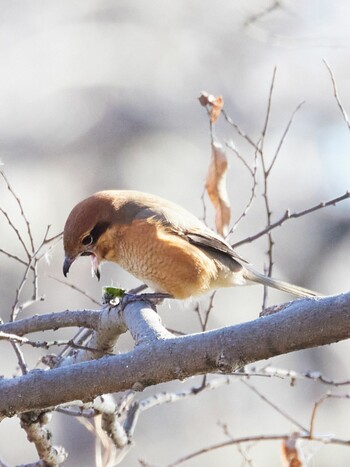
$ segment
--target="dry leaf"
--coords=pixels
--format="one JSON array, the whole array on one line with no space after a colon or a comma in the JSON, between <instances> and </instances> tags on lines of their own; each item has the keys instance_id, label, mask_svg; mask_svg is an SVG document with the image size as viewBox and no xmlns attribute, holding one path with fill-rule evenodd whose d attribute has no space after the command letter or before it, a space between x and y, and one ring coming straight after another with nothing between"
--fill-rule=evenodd
<instances>
[{"instance_id":1,"label":"dry leaf","mask_svg":"<svg viewBox=\"0 0 350 467\"><path fill-rule=\"evenodd\" d=\"M223 98L222 96L218 96L216 97L204 91L203 91L199 97L199 101L202 106L209 107L209 111L210 119L212 123L215 123L220 115L222 109L224 104Z\"/></svg>"},{"instance_id":2,"label":"dry leaf","mask_svg":"<svg viewBox=\"0 0 350 467\"><path fill-rule=\"evenodd\" d=\"M297 441L298 441L296 437L292 435L289 439L283 441L282 446L282 463L283 467L302 467L303 463L300 459L300 454L298 450Z\"/></svg>"},{"instance_id":3,"label":"dry leaf","mask_svg":"<svg viewBox=\"0 0 350 467\"><path fill-rule=\"evenodd\" d=\"M206 91L202 91L198 99L201 105L205 107L208 105L210 105L212 102L212 100L215 100L215 97L211 95L209 95Z\"/></svg>"},{"instance_id":4,"label":"dry leaf","mask_svg":"<svg viewBox=\"0 0 350 467\"><path fill-rule=\"evenodd\" d=\"M212 123L215 123L220 115L222 109L224 104L223 97L221 96L217 96L215 99L214 103L211 105L210 114L210 118Z\"/></svg>"},{"instance_id":5,"label":"dry leaf","mask_svg":"<svg viewBox=\"0 0 350 467\"><path fill-rule=\"evenodd\" d=\"M216 225L216 229L220 234L224 236L227 234L230 221L230 204L226 187L226 177L228 166L226 154L221 144L216 142L212 143L212 156L206 179L206 189L211 201L215 208L216 212L216 217L215 221Z\"/></svg>"}]
</instances>

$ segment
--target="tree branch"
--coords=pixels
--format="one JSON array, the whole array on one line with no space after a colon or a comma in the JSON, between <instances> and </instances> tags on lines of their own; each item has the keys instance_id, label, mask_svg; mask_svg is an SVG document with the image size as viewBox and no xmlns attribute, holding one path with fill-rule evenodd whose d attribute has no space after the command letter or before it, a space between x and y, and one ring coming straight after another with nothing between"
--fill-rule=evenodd
<instances>
[{"instance_id":1,"label":"tree branch","mask_svg":"<svg viewBox=\"0 0 350 467\"><path fill-rule=\"evenodd\" d=\"M232 373L246 364L278 355L302 349L333 343L350 337L350 293L315 299L306 299L294 301L281 312L249 322L216 330L179 337L163 337L149 341L143 341L131 351L124 354L109 356L96 360L44 371L36 370L20 377L0 380L0 413L3 417L32 410L40 410L75 400L90 401L99 394L122 391L133 388L139 389L152 385L176 379L181 380L190 376L208 373ZM145 308L145 300L128 302L121 315L128 316L129 328L133 327L133 315L135 321L139 320L137 310Z\"/></svg>"},{"instance_id":2,"label":"tree branch","mask_svg":"<svg viewBox=\"0 0 350 467\"><path fill-rule=\"evenodd\" d=\"M0 332L14 334L18 336L22 336L29 333L50 330L56 330L65 327L80 327L82 326L93 329L97 328L100 315L100 311L90 310L84 310L70 311L69 310L59 313L52 313L41 315L36 315L13 322L11 322L0 324Z\"/></svg>"},{"instance_id":3,"label":"tree branch","mask_svg":"<svg viewBox=\"0 0 350 467\"><path fill-rule=\"evenodd\" d=\"M346 200L350 198L350 193L348 190L346 193L340 196L330 200L326 202L322 202L316 205L301 211L291 213L288 209L280 219L273 223L272 223L262 230L256 234L248 237L231 245L233 249L237 247L247 243L251 243L261 237L265 235L277 227L282 226L287 220L294 219L304 216L316 211L330 206L334 206L338 203L342 201Z\"/></svg>"}]
</instances>

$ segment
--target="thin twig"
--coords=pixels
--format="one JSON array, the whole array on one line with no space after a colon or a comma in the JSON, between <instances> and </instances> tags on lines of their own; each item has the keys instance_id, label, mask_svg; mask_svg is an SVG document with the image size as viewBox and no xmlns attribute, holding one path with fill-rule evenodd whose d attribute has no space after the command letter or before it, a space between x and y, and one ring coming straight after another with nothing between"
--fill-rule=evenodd
<instances>
[{"instance_id":1,"label":"thin twig","mask_svg":"<svg viewBox=\"0 0 350 467\"><path fill-rule=\"evenodd\" d=\"M274 88L276 73L276 66L273 72L269 93L266 114L261 137L258 145L260 149L260 158L263 171L263 178L264 182L263 187L263 196L266 214L267 222L266 221L267 226L271 225L272 212L270 207L270 203L268 193L268 183L269 171L265 160L264 147L264 143L267 131L270 116L272 100L272 96ZM271 232L267 233L268 241L268 250L267 252L269 261L266 273L268 276L272 276L273 260L273 246L274 244ZM267 287L264 285L263 300L262 309L265 309L267 301Z\"/></svg>"},{"instance_id":2,"label":"thin twig","mask_svg":"<svg viewBox=\"0 0 350 467\"><path fill-rule=\"evenodd\" d=\"M32 298L33 302L38 301L38 280L37 265L38 261L37 256L47 241L47 236L50 228L50 224L47 227L42 241L38 248L29 256L27 266L26 268L19 286L16 291L16 294L10 317L10 321L15 321L19 312L24 308L18 305L19 301L20 295L27 281L28 277L30 271L33 271L33 294Z\"/></svg>"},{"instance_id":3,"label":"thin twig","mask_svg":"<svg viewBox=\"0 0 350 467\"><path fill-rule=\"evenodd\" d=\"M226 147L230 149L242 163L252 176L254 175L254 172L244 158L239 152L232 141L231 140L228 144L226 141ZM256 151L255 152L256 154Z\"/></svg>"},{"instance_id":4,"label":"thin twig","mask_svg":"<svg viewBox=\"0 0 350 467\"><path fill-rule=\"evenodd\" d=\"M202 208L202 217L200 218L205 225L207 225L206 217L207 213L206 203L205 200L206 186L204 186L201 196Z\"/></svg>"},{"instance_id":5,"label":"thin twig","mask_svg":"<svg viewBox=\"0 0 350 467\"><path fill-rule=\"evenodd\" d=\"M276 150L275 154L269 167L267 170L267 174L266 174L268 177L276 161L283 144L286 137L296 114L303 105L304 105L305 101L302 101L296 108L293 112L282 136Z\"/></svg>"},{"instance_id":6,"label":"thin twig","mask_svg":"<svg viewBox=\"0 0 350 467\"><path fill-rule=\"evenodd\" d=\"M251 190L250 197L244 209L232 226L227 234L226 238L232 234L236 229L241 221L248 213L252 205L256 195L256 190L258 185L257 178L257 167L258 169L257 162L258 153L259 152L255 151L253 168L252 170L241 155L238 152L235 148L230 145L226 145L232 150L233 150L240 160L242 161L249 171L252 177L253 182Z\"/></svg>"},{"instance_id":7,"label":"thin twig","mask_svg":"<svg viewBox=\"0 0 350 467\"><path fill-rule=\"evenodd\" d=\"M42 244L42 250L44 246L49 245L47 249L44 250L42 254L38 254L40 253L39 251L36 257L38 262L42 260L43 257L47 256L49 252L55 248L61 239L62 238L62 234L59 234L52 237L49 239L44 240Z\"/></svg>"},{"instance_id":8,"label":"thin twig","mask_svg":"<svg viewBox=\"0 0 350 467\"><path fill-rule=\"evenodd\" d=\"M285 418L296 426L303 432L307 433L308 431L307 429L291 416L264 395L252 385L245 380L243 379L242 378L241 382L257 395L265 402L276 411Z\"/></svg>"},{"instance_id":9,"label":"thin twig","mask_svg":"<svg viewBox=\"0 0 350 467\"><path fill-rule=\"evenodd\" d=\"M340 100L338 93L335 77L331 68L327 61L324 58L323 61L325 65L329 72L331 79L333 87L334 96L336 100L338 106L342 114L344 120L350 132L350 122L346 112Z\"/></svg>"},{"instance_id":10,"label":"thin twig","mask_svg":"<svg viewBox=\"0 0 350 467\"><path fill-rule=\"evenodd\" d=\"M286 440L290 439L291 435L289 434L279 434L275 435L263 435L242 437L209 446L201 449L183 457L172 463L166 467L174 467L194 458L212 451L226 447L249 442L273 441L280 440ZM350 440L345 440L337 438L329 437L324 437L320 436L312 437L306 434L294 434L298 439L305 440L314 441L318 441L324 444L333 444L345 446L350 446Z\"/></svg>"},{"instance_id":11,"label":"thin twig","mask_svg":"<svg viewBox=\"0 0 350 467\"><path fill-rule=\"evenodd\" d=\"M210 296L208 305L204 313L204 317L202 316L202 312L201 312L199 303L198 301L194 309L194 310L197 314L200 322L201 328L202 331L206 331L210 313L213 308L214 304L214 299L217 291L213 291Z\"/></svg>"},{"instance_id":12,"label":"thin twig","mask_svg":"<svg viewBox=\"0 0 350 467\"><path fill-rule=\"evenodd\" d=\"M4 254L5 255L11 259L13 259L17 261L23 265L27 266L27 262L23 260L17 256L10 253L0 248L0 253ZM32 268L33 270L33 267Z\"/></svg>"},{"instance_id":13,"label":"thin twig","mask_svg":"<svg viewBox=\"0 0 350 467\"><path fill-rule=\"evenodd\" d=\"M0 174L4 180L6 184L8 189L16 201L20 210L21 215L26 224L27 228L28 238L29 236L31 247L32 252L33 254L35 249L34 247L34 243L32 234L29 221L28 220L25 214L21 201L17 195L16 195L9 182L3 171L0 170Z\"/></svg>"},{"instance_id":14,"label":"thin twig","mask_svg":"<svg viewBox=\"0 0 350 467\"><path fill-rule=\"evenodd\" d=\"M100 352L100 349L96 349L88 346L82 345L76 342L72 339L68 341L52 340L54 341L32 341L25 337L14 335L16 334L11 334L0 331L0 340L7 340L13 344L28 345L35 348L41 348L48 349L53 346L67 346L71 348L76 349L85 350L93 352ZM25 360L21 359L22 364L21 369L25 368L24 361ZM114 354L110 352L106 352L106 354ZM19 351L18 347L15 348Z\"/></svg>"},{"instance_id":15,"label":"thin twig","mask_svg":"<svg viewBox=\"0 0 350 467\"><path fill-rule=\"evenodd\" d=\"M224 108L221 111L221 112L227 122L235 129L237 133L251 145L256 151L260 152L260 148L236 123L234 123L230 116L227 113Z\"/></svg>"},{"instance_id":16,"label":"thin twig","mask_svg":"<svg viewBox=\"0 0 350 467\"><path fill-rule=\"evenodd\" d=\"M277 69L277 67L274 67L273 74L272 78L269 92L267 108L266 112L265 119L261 136L261 145L258 145L263 153L263 149L264 141L267 131L271 111L272 97L275 81Z\"/></svg>"},{"instance_id":17,"label":"thin twig","mask_svg":"<svg viewBox=\"0 0 350 467\"><path fill-rule=\"evenodd\" d=\"M296 380L310 380L315 382L319 382L326 385L337 387L348 385L350 385L350 380L344 380L336 381L323 375L317 371L297 372L294 370L283 369L270 366L259 369L251 368L244 372L237 372L233 374L236 376L245 376L249 377L253 376L276 377L284 379L286 378L290 379L290 384L294 387Z\"/></svg>"},{"instance_id":18,"label":"thin twig","mask_svg":"<svg viewBox=\"0 0 350 467\"><path fill-rule=\"evenodd\" d=\"M320 406L325 400L330 398L343 399L350 399L350 394L334 394L329 392L321 396L321 398L317 401L315 403L312 411L310 423L310 427L309 432L311 437L313 437L314 431L315 420L316 414Z\"/></svg>"},{"instance_id":19,"label":"thin twig","mask_svg":"<svg viewBox=\"0 0 350 467\"><path fill-rule=\"evenodd\" d=\"M63 232L61 232L49 238L46 238L44 243L47 244L53 242L51 241L60 240L63 236Z\"/></svg>"},{"instance_id":20,"label":"thin twig","mask_svg":"<svg viewBox=\"0 0 350 467\"><path fill-rule=\"evenodd\" d=\"M250 15L244 23L245 27L249 26L260 20L272 12L282 7L282 2L278 0L274 0L276 1L270 5L266 8L260 12Z\"/></svg>"},{"instance_id":21,"label":"thin twig","mask_svg":"<svg viewBox=\"0 0 350 467\"><path fill-rule=\"evenodd\" d=\"M19 231L15 226L11 220L9 216L6 211L4 211L0 206L0 211L4 216L12 229L15 233L19 241L23 247L27 256L28 260L31 258L31 255ZM1 174L1 170L0 172Z\"/></svg>"},{"instance_id":22,"label":"thin twig","mask_svg":"<svg viewBox=\"0 0 350 467\"><path fill-rule=\"evenodd\" d=\"M12 341L11 340L11 344L14 350L17 357L17 360L22 373L24 375L28 373L28 367L25 361L23 353L16 342Z\"/></svg>"},{"instance_id":23,"label":"thin twig","mask_svg":"<svg viewBox=\"0 0 350 467\"><path fill-rule=\"evenodd\" d=\"M291 219L295 219L324 208L330 206L334 206L338 203L345 200L350 198L350 192L348 191L343 195L325 202L322 202L310 208L306 209L302 211L291 213L288 209L285 213L279 220L269 225L264 229L256 234L246 238L232 245L233 248L237 248L237 247L247 243L250 243L265 235L275 228L280 226L286 221Z\"/></svg>"},{"instance_id":24,"label":"thin twig","mask_svg":"<svg viewBox=\"0 0 350 467\"><path fill-rule=\"evenodd\" d=\"M219 378L207 381L205 385L201 384L199 387L195 387L176 393L162 392L147 398L140 401L136 401L130 406L130 410L128 410L127 416L124 425L125 429L130 439L134 433L139 414L144 411L166 403L171 403L183 400L184 399L195 396L202 392L214 390L224 385L230 384L231 380L227 377L223 378Z\"/></svg>"},{"instance_id":25,"label":"thin twig","mask_svg":"<svg viewBox=\"0 0 350 467\"><path fill-rule=\"evenodd\" d=\"M71 283L67 282L64 281L54 276L50 275L48 275L49 278L54 280L78 292L91 301L95 304L99 306L101 306L101 303L99 302L85 291L82 289Z\"/></svg>"},{"instance_id":26,"label":"thin twig","mask_svg":"<svg viewBox=\"0 0 350 467\"><path fill-rule=\"evenodd\" d=\"M15 321L19 312L19 306L18 308L19 298L23 288L25 285L28 278L28 275L31 270L32 266L32 262L33 258L30 258L26 268L19 286L16 291L15 299L13 305L12 304L12 309L10 317L10 321Z\"/></svg>"}]
</instances>

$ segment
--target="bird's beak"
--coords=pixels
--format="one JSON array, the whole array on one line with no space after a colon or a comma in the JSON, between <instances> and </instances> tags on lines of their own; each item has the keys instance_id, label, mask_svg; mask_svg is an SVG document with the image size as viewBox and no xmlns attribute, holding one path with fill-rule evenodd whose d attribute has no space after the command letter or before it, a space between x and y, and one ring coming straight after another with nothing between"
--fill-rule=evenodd
<instances>
[{"instance_id":1,"label":"bird's beak","mask_svg":"<svg viewBox=\"0 0 350 467\"><path fill-rule=\"evenodd\" d=\"M63 273L65 277L66 277L73 262L74 262L75 258L71 258L67 256L66 255L64 260L63 267Z\"/></svg>"},{"instance_id":2,"label":"bird's beak","mask_svg":"<svg viewBox=\"0 0 350 467\"><path fill-rule=\"evenodd\" d=\"M81 256L91 256L92 271L92 275L97 277L98 280L100 280L100 272L99 261L96 255L92 253L82 253ZM72 264L75 260L77 258L71 258L67 256L65 256L63 267L63 273L65 277L66 277Z\"/></svg>"}]
</instances>

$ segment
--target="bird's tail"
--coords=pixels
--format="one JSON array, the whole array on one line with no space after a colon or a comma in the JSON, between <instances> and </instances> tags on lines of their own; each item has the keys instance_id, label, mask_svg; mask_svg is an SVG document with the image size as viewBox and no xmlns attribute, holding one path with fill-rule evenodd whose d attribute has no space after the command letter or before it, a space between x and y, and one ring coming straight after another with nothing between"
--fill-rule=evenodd
<instances>
[{"instance_id":1,"label":"bird's tail","mask_svg":"<svg viewBox=\"0 0 350 467\"><path fill-rule=\"evenodd\" d=\"M315 297L320 296L320 294L305 288L298 286L266 276L256 271L246 267L245 266L243 275L246 280L262 284L266 286L274 288L291 294L300 297Z\"/></svg>"}]
</instances>

